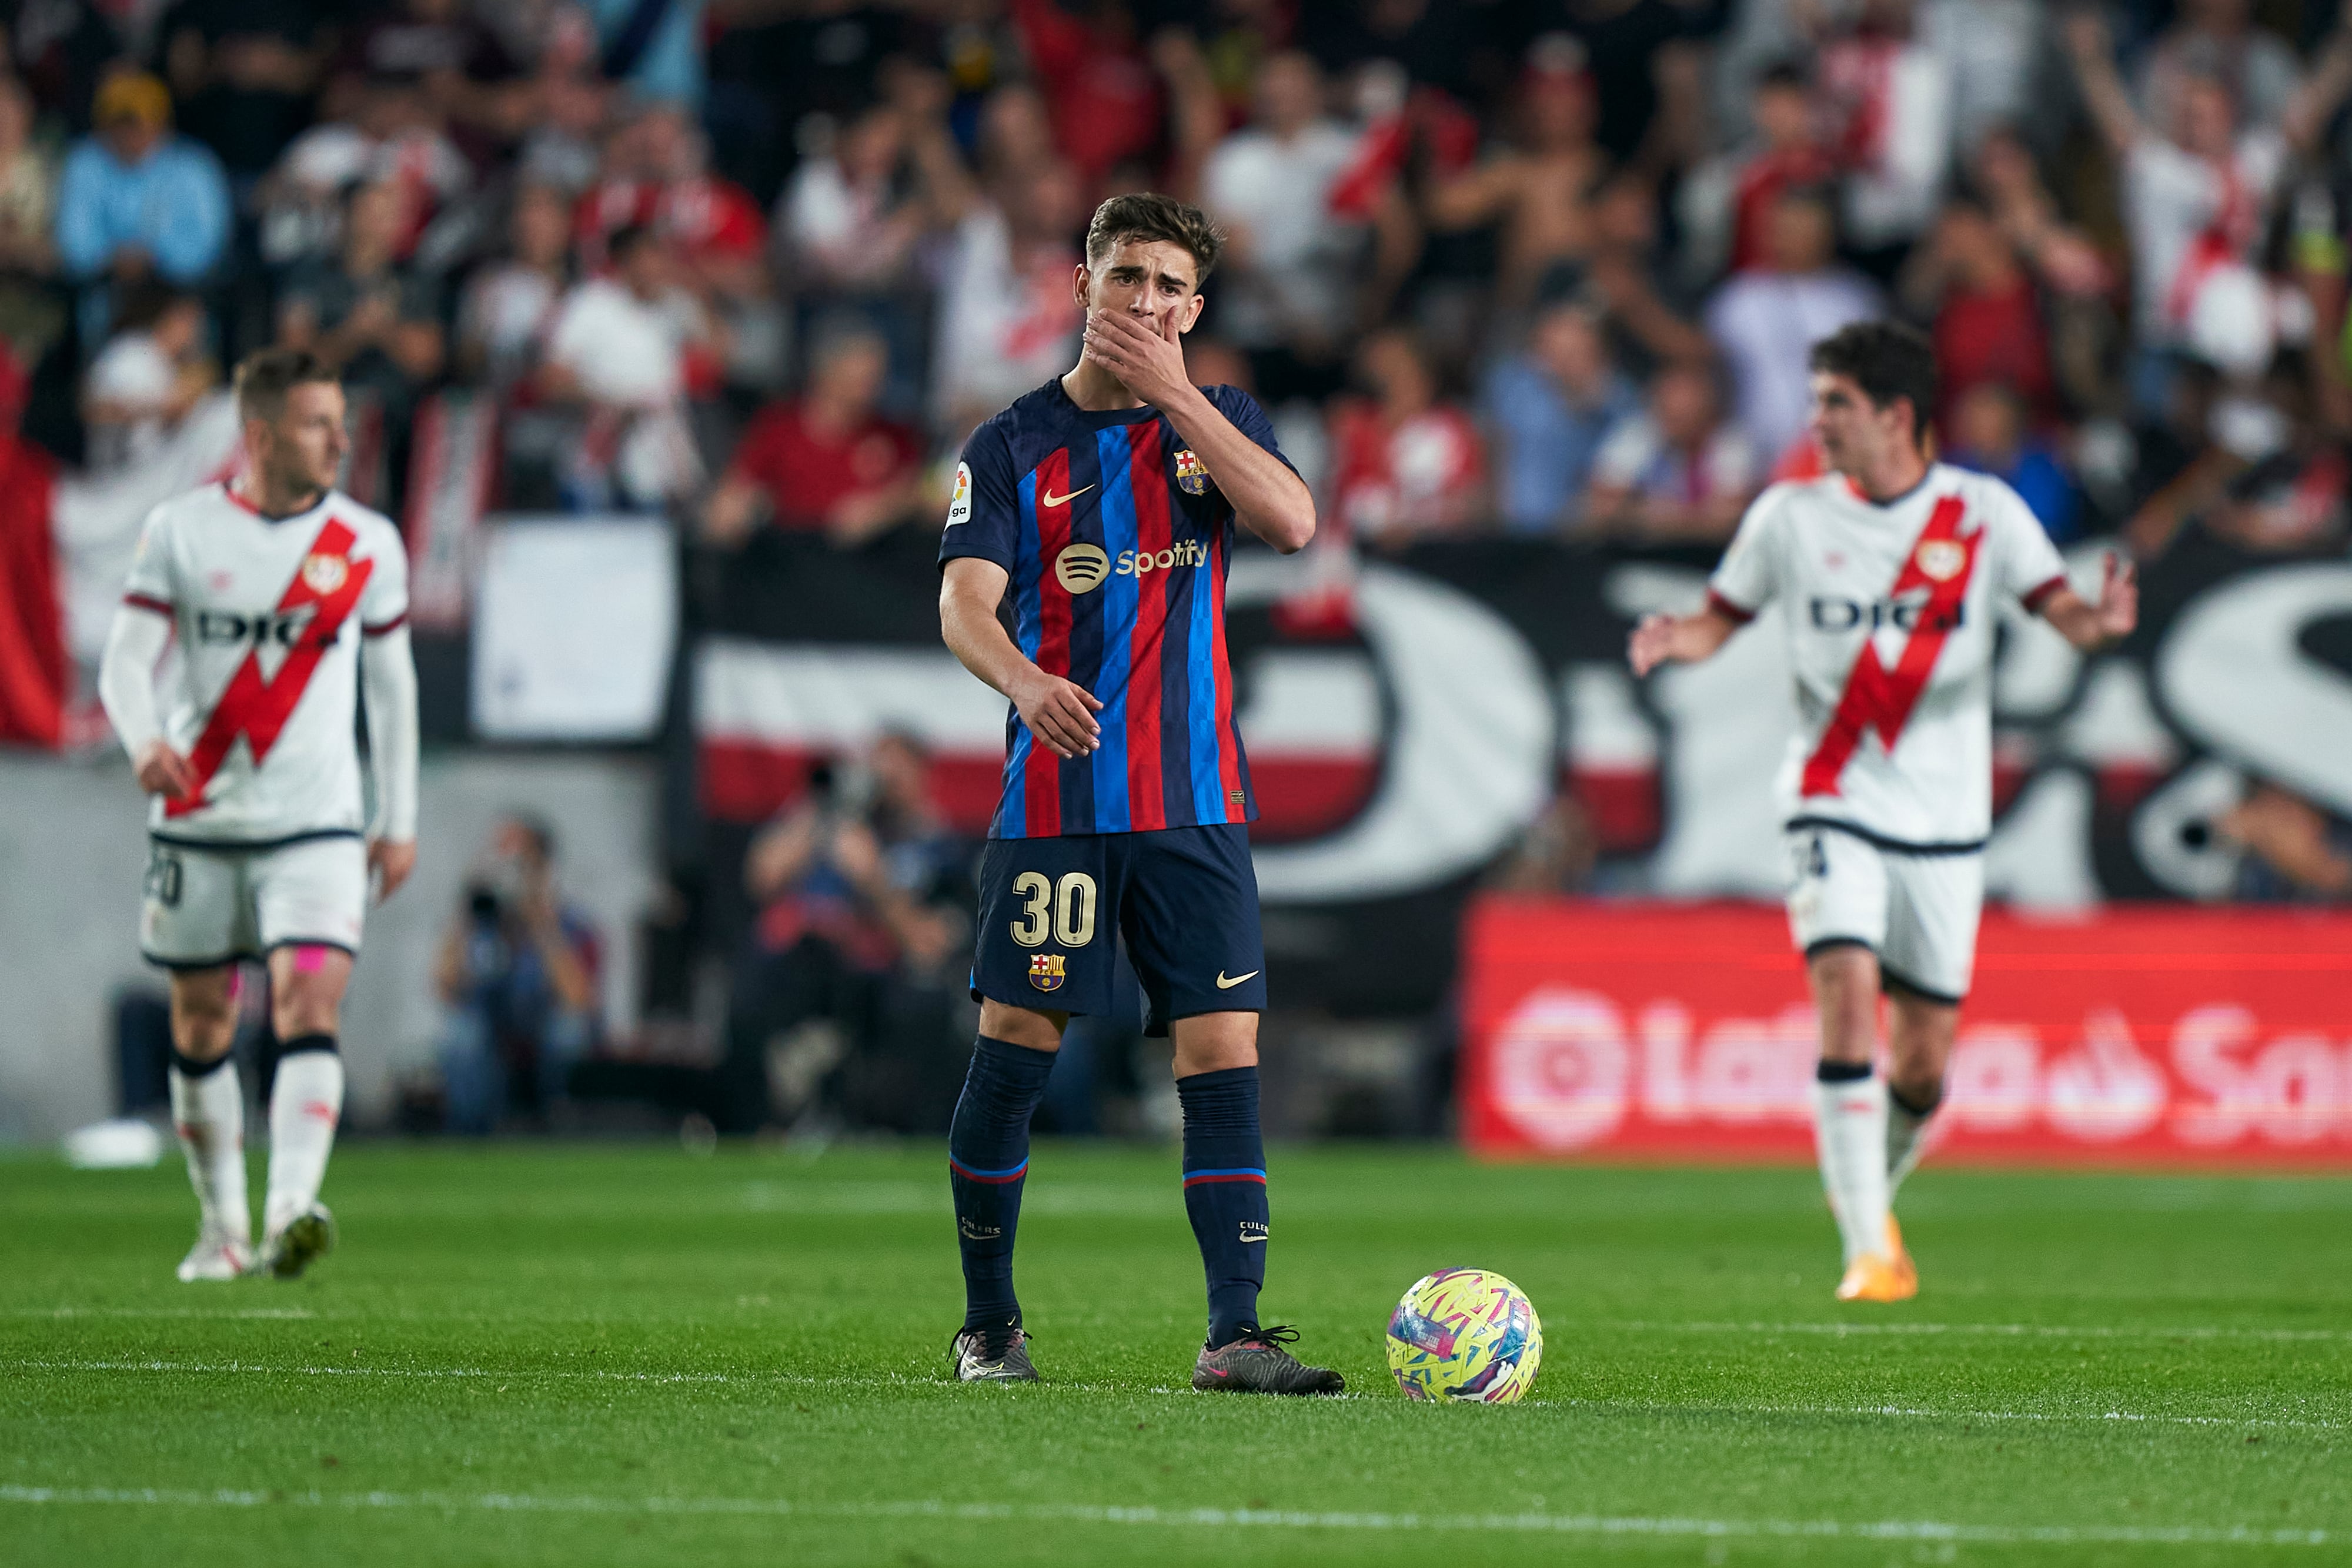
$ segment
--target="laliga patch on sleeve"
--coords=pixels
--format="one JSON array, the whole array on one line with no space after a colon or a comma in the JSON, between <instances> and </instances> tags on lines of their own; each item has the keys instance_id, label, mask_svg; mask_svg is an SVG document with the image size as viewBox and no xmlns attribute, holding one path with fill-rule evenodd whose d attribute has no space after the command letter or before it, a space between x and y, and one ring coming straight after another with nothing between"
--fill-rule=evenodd
<instances>
[{"instance_id":1,"label":"laliga patch on sleeve","mask_svg":"<svg viewBox=\"0 0 2352 1568\"><path fill-rule=\"evenodd\" d=\"M951 528L969 521L971 515L971 479L969 463L959 463L955 485L946 520L946 527Z\"/></svg>"}]
</instances>

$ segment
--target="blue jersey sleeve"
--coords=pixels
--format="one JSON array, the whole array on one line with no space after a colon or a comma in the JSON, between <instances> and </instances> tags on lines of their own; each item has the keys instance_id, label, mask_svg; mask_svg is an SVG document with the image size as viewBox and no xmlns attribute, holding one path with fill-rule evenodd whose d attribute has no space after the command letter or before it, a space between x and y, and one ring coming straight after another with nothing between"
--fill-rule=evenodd
<instances>
[{"instance_id":1,"label":"blue jersey sleeve","mask_svg":"<svg viewBox=\"0 0 2352 1568\"><path fill-rule=\"evenodd\" d=\"M1296 465L1281 450L1270 421L1254 397L1240 389L1227 384L1203 389L1213 404L1241 432L1262 448L1275 455L1296 474Z\"/></svg>"},{"instance_id":2,"label":"blue jersey sleeve","mask_svg":"<svg viewBox=\"0 0 2352 1568\"><path fill-rule=\"evenodd\" d=\"M993 422L982 424L966 443L957 472L954 490L945 523L939 556L940 563L961 557L979 557L1013 570L1020 521L1017 480L1008 441L1003 430Z\"/></svg>"}]
</instances>

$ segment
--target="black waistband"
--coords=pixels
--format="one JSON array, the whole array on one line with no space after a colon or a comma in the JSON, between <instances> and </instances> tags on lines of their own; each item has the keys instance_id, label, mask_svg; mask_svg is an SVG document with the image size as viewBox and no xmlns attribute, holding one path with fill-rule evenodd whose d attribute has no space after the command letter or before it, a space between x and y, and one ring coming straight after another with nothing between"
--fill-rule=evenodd
<instances>
[{"instance_id":1,"label":"black waistband","mask_svg":"<svg viewBox=\"0 0 2352 1568\"><path fill-rule=\"evenodd\" d=\"M272 851L308 841L335 839L357 839L362 836L359 830L336 828L311 830L266 841L216 840L173 834L151 829L149 836L152 842L176 848L213 851L223 852L254 852Z\"/></svg>"},{"instance_id":2,"label":"black waistband","mask_svg":"<svg viewBox=\"0 0 2352 1568\"><path fill-rule=\"evenodd\" d=\"M1819 816L1798 816L1785 823L1787 830L1821 829L1842 832L1887 852L1921 856L1955 856L1979 852L1987 846L1985 838L1967 841L1916 842L1888 838L1848 821Z\"/></svg>"}]
</instances>

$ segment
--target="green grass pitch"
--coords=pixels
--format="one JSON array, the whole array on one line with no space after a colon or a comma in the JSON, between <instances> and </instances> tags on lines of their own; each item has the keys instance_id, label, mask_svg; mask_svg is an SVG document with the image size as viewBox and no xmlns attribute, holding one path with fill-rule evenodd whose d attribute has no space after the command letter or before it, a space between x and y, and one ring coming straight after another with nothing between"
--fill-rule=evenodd
<instances>
[{"instance_id":1,"label":"green grass pitch","mask_svg":"<svg viewBox=\"0 0 2352 1568\"><path fill-rule=\"evenodd\" d=\"M425 1147L353 1145L330 1172L342 1245L303 1282L180 1287L170 1274L194 1228L179 1168L93 1175L21 1156L0 1166L0 1562L25 1564L863 1563L1639 1562L2321 1563L2352 1559L2352 1180L1922 1173L1903 1198L1923 1295L1897 1309L1836 1306L1832 1230L1806 1169L1493 1168L1421 1148L1276 1148L1269 1311L1348 1375L1349 1397L1290 1402L1190 1393L1202 1289L1171 1151L1041 1145L1028 1183L1018 1279L1047 1386L960 1388L941 1380L961 1301L941 1151L933 1146L683 1153L674 1147ZM1529 1403L1496 1408L1412 1406L1387 1380L1380 1338L1389 1306L1419 1273L1454 1261L1501 1269L1529 1291L1546 1324L1546 1360Z\"/></svg>"}]
</instances>

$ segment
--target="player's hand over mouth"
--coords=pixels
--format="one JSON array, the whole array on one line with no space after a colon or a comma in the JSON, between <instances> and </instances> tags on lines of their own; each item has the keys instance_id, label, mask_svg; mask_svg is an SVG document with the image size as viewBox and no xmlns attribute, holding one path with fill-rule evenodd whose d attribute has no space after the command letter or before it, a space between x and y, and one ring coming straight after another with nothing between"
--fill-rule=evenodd
<instances>
[{"instance_id":1,"label":"player's hand over mouth","mask_svg":"<svg viewBox=\"0 0 2352 1568\"><path fill-rule=\"evenodd\" d=\"M1155 329L1150 320L1124 311L1098 309L1089 314L1086 334L1086 350L1117 375L1129 391L1148 403L1160 407L1191 388L1176 325L1176 313L1170 312L1161 329Z\"/></svg>"},{"instance_id":2,"label":"player's hand over mouth","mask_svg":"<svg viewBox=\"0 0 2352 1568\"><path fill-rule=\"evenodd\" d=\"M1024 724L1057 758L1069 758L1089 754L1099 748L1099 726L1092 715L1104 707L1102 702L1076 683L1040 672L1030 681L1017 687L1011 695Z\"/></svg>"}]
</instances>

